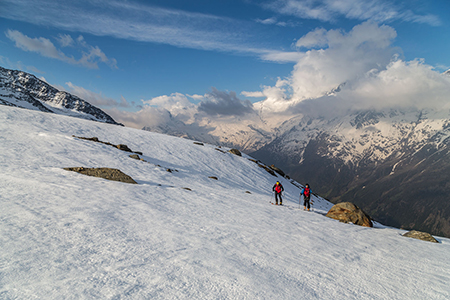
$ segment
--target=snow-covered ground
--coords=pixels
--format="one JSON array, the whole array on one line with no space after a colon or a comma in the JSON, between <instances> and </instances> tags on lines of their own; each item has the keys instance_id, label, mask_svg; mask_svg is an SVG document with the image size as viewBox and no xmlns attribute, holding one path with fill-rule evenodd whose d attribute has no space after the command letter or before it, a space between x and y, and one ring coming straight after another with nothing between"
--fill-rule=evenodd
<instances>
[{"instance_id":1,"label":"snow-covered ground","mask_svg":"<svg viewBox=\"0 0 450 300\"><path fill-rule=\"evenodd\" d=\"M340 223L322 215L332 206L323 199L315 198L314 208L316 213L297 209L299 189L285 179L278 177L285 187L285 207L270 205L273 184L278 180L247 158L219 151L212 145L199 146L189 140L107 124L0 105L0 299L450 299L450 239L437 237L439 244L402 237L403 230L376 225L375 229ZM136 180L138 185L110 181L63 170L63 167L116 167ZM145 162L130 158L128 153L104 144L78 139L71 136L98 137L101 141L126 145L135 151L142 151ZM168 168L178 170L169 173Z\"/></svg>"}]
</instances>

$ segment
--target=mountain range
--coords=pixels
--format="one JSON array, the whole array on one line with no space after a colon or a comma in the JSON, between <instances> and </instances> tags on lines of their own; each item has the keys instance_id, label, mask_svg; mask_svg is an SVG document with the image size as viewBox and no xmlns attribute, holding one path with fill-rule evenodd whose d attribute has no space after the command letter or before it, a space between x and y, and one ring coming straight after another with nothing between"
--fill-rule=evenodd
<instances>
[{"instance_id":1,"label":"mountain range","mask_svg":"<svg viewBox=\"0 0 450 300\"><path fill-rule=\"evenodd\" d=\"M245 118L237 116L216 116L204 117L189 124L181 122L175 118L171 118L165 123L143 129L240 149L267 164L274 164L299 182L309 182L315 191L334 203L348 201L355 203L363 208L372 217L388 225L404 228L422 230L445 236L450 236L450 158L449 154L450 130L450 110L446 108L393 107L384 109L353 109L345 113L328 111L326 117L316 112L308 115L308 109L283 116L268 113L264 101L258 103L253 113ZM339 87L328 93L329 98L340 91Z\"/></svg>"}]
</instances>

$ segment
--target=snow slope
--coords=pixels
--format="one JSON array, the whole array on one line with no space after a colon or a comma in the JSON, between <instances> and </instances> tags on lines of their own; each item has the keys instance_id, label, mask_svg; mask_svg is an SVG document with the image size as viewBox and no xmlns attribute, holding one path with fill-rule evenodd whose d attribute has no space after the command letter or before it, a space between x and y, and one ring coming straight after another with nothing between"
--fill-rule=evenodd
<instances>
[{"instance_id":1,"label":"snow slope","mask_svg":"<svg viewBox=\"0 0 450 300\"><path fill-rule=\"evenodd\" d=\"M199 146L189 140L107 124L0 105L0 299L450 299L450 239L440 238L437 244L402 237L404 231L379 225L375 229L337 222L322 215L332 205L323 199L315 198L315 213L298 210L298 188L282 177L275 178L247 158L221 152L209 145ZM62 167L116 167L140 183L135 185L101 179L63 170ZM135 151L141 151L146 162L130 159L129 154L107 145L78 139L71 135L91 137L114 144L125 144ZM279 207L268 204L272 197L271 187L278 178L285 187L285 202L290 207ZM167 167L178 171L167 172ZM219 180L207 178L215 175Z\"/></svg>"}]
</instances>

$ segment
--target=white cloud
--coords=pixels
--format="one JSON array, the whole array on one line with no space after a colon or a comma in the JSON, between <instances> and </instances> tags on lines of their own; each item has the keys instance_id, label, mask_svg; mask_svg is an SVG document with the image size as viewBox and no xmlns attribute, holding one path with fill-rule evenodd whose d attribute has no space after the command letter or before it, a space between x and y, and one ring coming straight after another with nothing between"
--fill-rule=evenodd
<instances>
[{"instance_id":1,"label":"white cloud","mask_svg":"<svg viewBox=\"0 0 450 300\"><path fill-rule=\"evenodd\" d=\"M308 48L320 47L324 47L328 44L328 40L327 36L328 32L324 29L322 28L318 28L315 30L310 32L304 36L299 39L296 43L296 46L299 48L303 47Z\"/></svg>"},{"instance_id":2,"label":"white cloud","mask_svg":"<svg viewBox=\"0 0 450 300\"><path fill-rule=\"evenodd\" d=\"M283 27L293 27L298 26L298 24L294 22L290 21L278 21L277 18L273 17L265 19L256 19L255 21L258 23L266 25L275 25Z\"/></svg>"},{"instance_id":3,"label":"white cloud","mask_svg":"<svg viewBox=\"0 0 450 300\"><path fill-rule=\"evenodd\" d=\"M438 26L442 24L441 20L437 16L429 14L423 15L406 8L392 1L384 0L288 0L274 0L263 4L263 7L282 14L294 16L307 19L314 19L327 22L332 22L340 17L344 17L348 19L364 21L368 20L378 22L386 22L398 20L409 22L426 24L434 26Z\"/></svg>"},{"instance_id":4,"label":"white cloud","mask_svg":"<svg viewBox=\"0 0 450 300\"><path fill-rule=\"evenodd\" d=\"M277 62L282 63L295 63L299 61L304 55L304 53L302 52L298 52L292 51L288 52L282 51L261 51L260 56L262 60Z\"/></svg>"},{"instance_id":5,"label":"white cloud","mask_svg":"<svg viewBox=\"0 0 450 300\"><path fill-rule=\"evenodd\" d=\"M383 68L388 64L391 59L395 49L391 47L391 43L396 36L395 30L388 26L379 26L370 22L366 22L356 26L348 33L343 32L339 30L333 30L325 31L320 29L306 35L300 39L297 45L304 46L314 46L326 44L326 48L309 50L305 54L296 64L289 79L293 94L292 96L293 100L300 101L306 99L319 97L329 92L345 82L356 78L375 68Z\"/></svg>"},{"instance_id":6,"label":"white cloud","mask_svg":"<svg viewBox=\"0 0 450 300\"><path fill-rule=\"evenodd\" d=\"M48 39L42 37L38 38L30 38L27 36L16 30L7 30L5 34L11 40L15 42L15 46L25 51L36 52L40 54L45 57L53 58L75 64L77 62L72 58L67 56L56 48L52 42Z\"/></svg>"},{"instance_id":7,"label":"white cloud","mask_svg":"<svg viewBox=\"0 0 450 300\"><path fill-rule=\"evenodd\" d=\"M170 122L171 118L170 112L164 109L150 106L145 106L140 110L136 112L125 111L117 109L118 108L105 109L106 112L112 116L114 120L125 125L125 126L134 128L141 129L146 126L151 127L156 126Z\"/></svg>"},{"instance_id":8,"label":"white cloud","mask_svg":"<svg viewBox=\"0 0 450 300\"><path fill-rule=\"evenodd\" d=\"M62 47L67 47L72 46L74 45L74 41L72 37L70 35L66 34L59 34L57 38L58 41Z\"/></svg>"},{"instance_id":9,"label":"white cloud","mask_svg":"<svg viewBox=\"0 0 450 300\"><path fill-rule=\"evenodd\" d=\"M254 22L246 22L212 15L158 7L142 3L112 0L107 3L108 9L104 9L104 3L91 1L84 1L84 5L77 5L72 1L64 1L43 0L38 2L30 0L3 0L0 12L0 17L46 26L50 26L66 30L83 32L99 36L112 36L118 38L132 40L167 44L179 47L184 47L197 49L251 53L259 51L258 47L252 47L247 41L252 36L245 31ZM45 11L41 7L46 7Z\"/></svg>"},{"instance_id":10,"label":"white cloud","mask_svg":"<svg viewBox=\"0 0 450 300\"><path fill-rule=\"evenodd\" d=\"M208 118L215 118L230 119L234 120L233 117L241 117L254 116L253 104L248 100L242 100L238 98L235 92L220 91L213 87L211 92L204 95L186 95L179 93L174 93L153 98L149 100L143 100L143 108L136 112L132 112L120 111L116 108L107 110L113 117L117 121L131 127L137 128L161 126L169 125L175 123L182 124L193 127L206 129L201 124L205 122L208 123ZM190 99L201 100L198 104L191 103Z\"/></svg>"},{"instance_id":11,"label":"white cloud","mask_svg":"<svg viewBox=\"0 0 450 300\"><path fill-rule=\"evenodd\" d=\"M188 120L195 114L197 110L197 106L189 101L188 96L180 93L173 93L170 95L165 95L153 98L152 99L143 101L144 105L144 111L151 112L159 112L165 110L175 117L179 116L178 117L184 121ZM151 107L151 108L155 108L154 110L146 109Z\"/></svg>"},{"instance_id":12,"label":"white cloud","mask_svg":"<svg viewBox=\"0 0 450 300\"><path fill-rule=\"evenodd\" d=\"M246 97L255 98L257 98L264 97L264 93L262 91L250 92L246 91L242 91L241 94Z\"/></svg>"},{"instance_id":13,"label":"white cloud","mask_svg":"<svg viewBox=\"0 0 450 300\"><path fill-rule=\"evenodd\" d=\"M37 38L31 38L16 30L6 30L5 35L14 42L17 47L25 51L35 52L45 57L56 59L70 64L81 65L88 68L97 69L98 67L98 62L102 62L108 65L112 68L117 68L117 61L113 58L108 58L98 47L94 47L87 44L82 37L77 39L78 44L84 49L88 49L88 53L83 51L81 58L77 60L73 57L65 54L54 45L49 39L41 37ZM71 45L73 45L74 41L69 35L60 35L56 40L65 47Z\"/></svg>"},{"instance_id":14,"label":"white cloud","mask_svg":"<svg viewBox=\"0 0 450 300\"><path fill-rule=\"evenodd\" d=\"M388 65L386 69L378 72L370 73L365 77L361 78L346 89L345 88L339 96L354 104L357 107L364 108L369 108L373 107L379 109L389 107L412 107L420 109L430 108L437 109L450 109L450 103L449 97L450 93L450 77L436 71L430 66L425 64L423 60L417 60L406 62L399 60L394 60Z\"/></svg>"}]
</instances>

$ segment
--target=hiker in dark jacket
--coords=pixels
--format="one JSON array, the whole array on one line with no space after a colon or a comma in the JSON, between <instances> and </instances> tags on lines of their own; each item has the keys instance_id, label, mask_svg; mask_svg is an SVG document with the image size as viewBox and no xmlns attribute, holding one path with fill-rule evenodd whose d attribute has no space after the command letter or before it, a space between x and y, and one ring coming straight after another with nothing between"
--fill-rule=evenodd
<instances>
[{"instance_id":1,"label":"hiker in dark jacket","mask_svg":"<svg viewBox=\"0 0 450 300\"><path fill-rule=\"evenodd\" d=\"M275 204L278 205L278 199L279 197L279 202L281 206L282 204L282 198L281 196L284 189L282 185L278 180L274 186L273 185L273 190L275 193Z\"/></svg>"},{"instance_id":2,"label":"hiker in dark jacket","mask_svg":"<svg viewBox=\"0 0 450 300\"><path fill-rule=\"evenodd\" d=\"M309 184L306 184L302 191L301 190L300 196L300 198L302 194L304 198L304 209L309 211L310 209L310 202L311 192L312 194Z\"/></svg>"}]
</instances>

